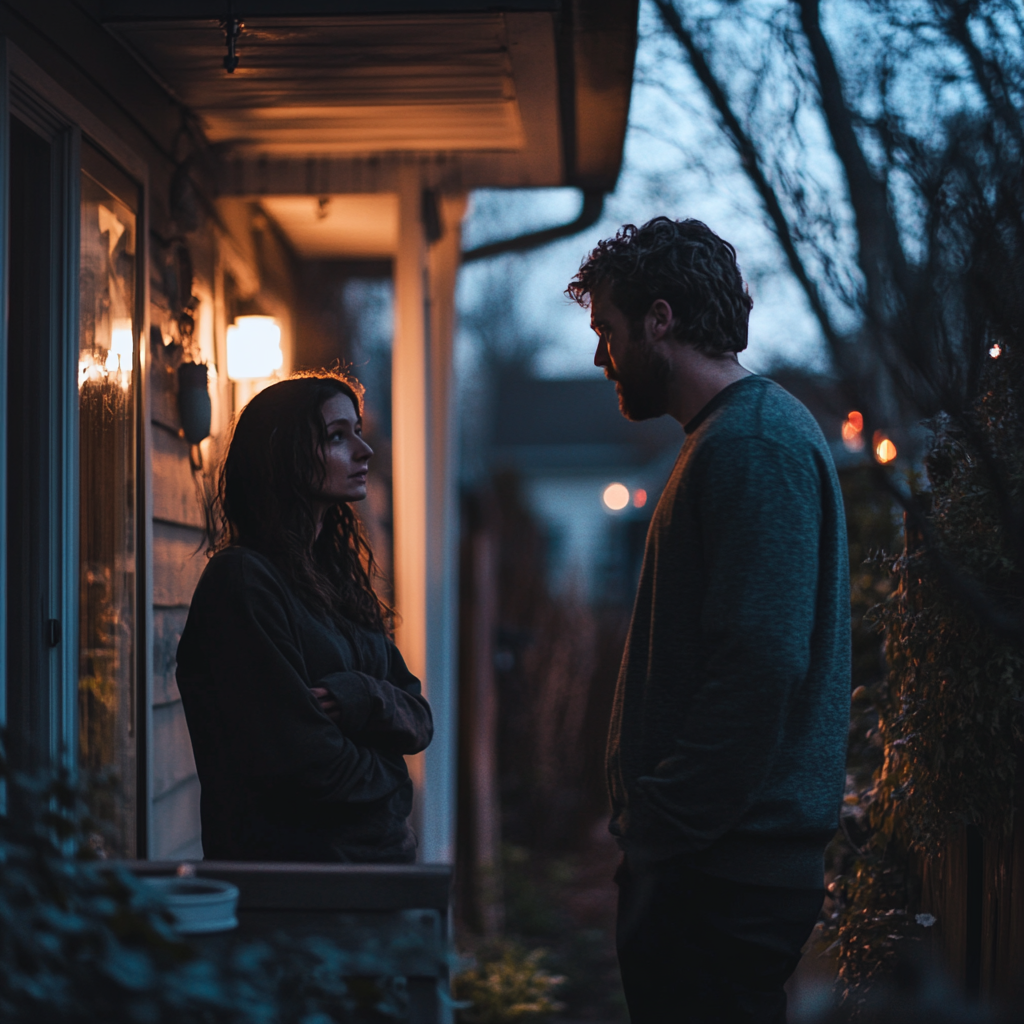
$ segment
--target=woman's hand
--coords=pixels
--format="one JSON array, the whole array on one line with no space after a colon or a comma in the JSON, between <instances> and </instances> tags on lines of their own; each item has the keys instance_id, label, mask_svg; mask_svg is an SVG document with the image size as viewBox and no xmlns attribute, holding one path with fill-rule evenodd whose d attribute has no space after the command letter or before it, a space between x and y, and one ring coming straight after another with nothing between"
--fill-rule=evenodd
<instances>
[{"instance_id":1,"label":"woman's hand","mask_svg":"<svg viewBox=\"0 0 1024 1024\"><path fill-rule=\"evenodd\" d=\"M329 718L336 724L340 724L341 714L341 708L331 695L327 688L321 687L311 687L310 691L318 701L322 709Z\"/></svg>"}]
</instances>

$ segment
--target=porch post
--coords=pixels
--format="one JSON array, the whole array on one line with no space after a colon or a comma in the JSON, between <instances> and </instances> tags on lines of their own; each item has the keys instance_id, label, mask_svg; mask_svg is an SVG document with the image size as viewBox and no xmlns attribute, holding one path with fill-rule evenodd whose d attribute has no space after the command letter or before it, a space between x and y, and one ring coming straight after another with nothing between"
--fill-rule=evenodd
<instances>
[{"instance_id":1,"label":"porch post","mask_svg":"<svg viewBox=\"0 0 1024 1024\"><path fill-rule=\"evenodd\" d=\"M454 293L460 246L459 230L464 201L444 199L439 208L444 234L432 247L424 235L422 182L416 165L402 168L399 184L399 234L395 268L395 327L392 374L392 432L395 600L399 617L395 638L411 671L421 678L435 717L435 738L424 756L409 760L418 795L415 817L420 840L420 861L452 863L454 857L456 736L455 637L455 551L457 516L453 479L451 393Z\"/></svg>"},{"instance_id":2,"label":"porch post","mask_svg":"<svg viewBox=\"0 0 1024 1024\"><path fill-rule=\"evenodd\" d=\"M456 659L458 611L457 566L459 506L455 478L455 421L453 378L453 346L455 322L455 290L461 250L461 222L466 206L465 196L437 199L441 236L430 248L428 257L429 349L429 464L427 522L427 640L427 674L435 724L435 737L425 756L427 783L424 794L421 836L423 861L454 863L455 853L458 725L457 663Z\"/></svg>"},{"instance_id":3,"label":"porch post","mask_svg":"<svg viewBox=\"0 0 1024 1024\"><path fill-rule=\"evenodd\" d=\"M402 168L399 185L399 221L398 246L394 266L394 334L392 358L392 454L394 573L395 602L398 615L395 638L410 670L423 681L429 700L430 694L427 674L427 563L427 394L428 380L425 278L426 270L426 245L420 209L419 171L414 165ZM417 812L422 809L423 758L409 759L418 793Z\"/></svg>"}]
</instances>

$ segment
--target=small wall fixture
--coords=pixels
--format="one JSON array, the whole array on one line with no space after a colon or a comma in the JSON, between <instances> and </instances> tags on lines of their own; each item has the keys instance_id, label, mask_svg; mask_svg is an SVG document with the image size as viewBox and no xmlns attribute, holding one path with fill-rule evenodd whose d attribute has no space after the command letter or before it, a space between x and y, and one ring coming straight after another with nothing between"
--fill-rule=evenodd
<instances>
[{"instance_id":1,"label":"small wall fixture","mask_svg":"<svg viewBox=\"0 0 1024 1024\"><path fill-rule=\"evenodd\" d=\"M272 376L283 366L283 355L281 347L281 329L275 319L269 316L249 315L237 317L227 332L227 375L233 381L264 379Z\"/></svg>"}]
</instances>

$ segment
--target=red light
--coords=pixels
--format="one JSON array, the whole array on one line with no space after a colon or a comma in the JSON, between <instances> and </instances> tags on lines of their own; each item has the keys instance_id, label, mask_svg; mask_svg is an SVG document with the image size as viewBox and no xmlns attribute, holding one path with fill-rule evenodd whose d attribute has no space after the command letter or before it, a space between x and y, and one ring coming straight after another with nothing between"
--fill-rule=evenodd
<instances>
[{"instance_id":1,"label":"red light","mask_svg":"<svg viewBox=\"0 0 1024 1024\"><path fill-rule=\"evenodd\" d=\"M642 488L638 488L633 493L633 507L640 508L644 507L647 501L647 492Z\"/></svg>"}]
</instances>

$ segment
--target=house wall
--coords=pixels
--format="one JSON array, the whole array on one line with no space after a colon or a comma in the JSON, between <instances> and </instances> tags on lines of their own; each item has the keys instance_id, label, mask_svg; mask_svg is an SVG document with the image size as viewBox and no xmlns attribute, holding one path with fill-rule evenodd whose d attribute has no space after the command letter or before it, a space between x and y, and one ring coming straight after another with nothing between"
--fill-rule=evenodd
<instances>
[{"instance_id":1,"label":"house wall","mask_svg":"<svg viewBox=\"0 0 1024 1024\"><path fill-rule=\"evenodd\" d=\"M265 218L244 200L200 204L202 224L187 232L172 217L171 182L176 166L194 150L195 129L186 111L111 36L72 2L15 0L0 7L0 34L26 58L39 89L53 88L82 114L81 130L146 186L141 223L149 244L142 246L148 298L141 332L142 362L145 379L142 438L146 509L138 543L146 612L137 634L143 643L140 666L145 713L148 799L146 857L188 858L200 856L199 787L186 723L174 676L176 646L185 622L192 592L205 564L202 506L196 484L211 485L209 472L228 433L232 412L232 386L226 377L225 327L237 312L265 312L281 320L286 373L291 369L292 321L295 293L293 256ZM193 260L197 355L211 366L212 436L200 446L206 473L193 473L177 410L177 367L183 356L177 341L162 269L169 244L184 241ZM119 153L131 155L132 168L117 159ZM251 308L235 309L239 302L250 302Z\"/></svg>"},{"instance_id":2,"label":"house wall","mask_svg":"<svg viewBox=\"0 0 1024 1024\"><path fill-rule=\"evenodd\" d=\"M228 440L236 404L240 405L247 395L226 377L226 332L228 324L242 308L276 316L281 324L286 373L290 368L295 284L292 255L255 206L234 200L222 205L218 224L211 222L187 238L195 272L193 295L200 301L195 311L197 355L211 368L212 434L201 445L202 468L193 468L188 444L182 435L178 412L176 368L183 356L179 343L164 344L154 336L151 342L150 384L151 414L153 592L152 597L153 668L152 707L152 792L149 857L156 859L189 859L202 857L199 818L199 787L186 720L175 680L176 648L187 618L190 599L207 560L204 503L216 488L216 468ZM156 274L151 275L151 323L173 338L170 303ZM161 253L151 252L152 267L159 267Z\"/></svg>"}]
</instances>

